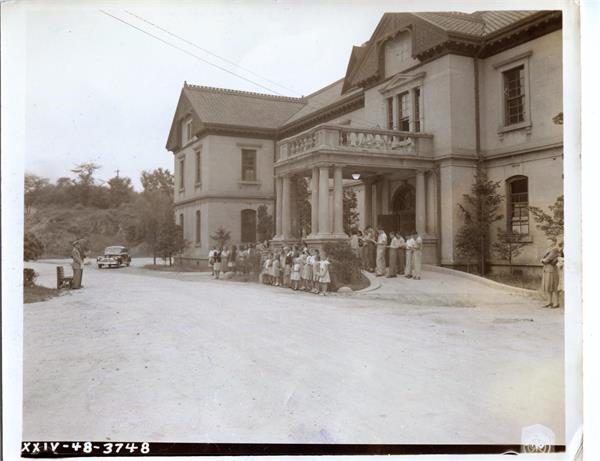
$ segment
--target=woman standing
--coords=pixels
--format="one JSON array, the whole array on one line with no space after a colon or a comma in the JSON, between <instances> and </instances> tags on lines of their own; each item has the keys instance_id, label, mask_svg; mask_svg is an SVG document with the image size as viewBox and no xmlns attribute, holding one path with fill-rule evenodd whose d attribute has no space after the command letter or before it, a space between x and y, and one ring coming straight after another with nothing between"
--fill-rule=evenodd
<instances>
[{"instance_id":1,"label":"woman standing","mask_svg":"<svg viewBox=\"0 0 600 461\"><path fill-rule=\"evenodd\" d=\"M559 307L558 294L558 284L559 280L558 271L556 266L560 255L560 249L553 243L548 249L541 261L543 266L542 283L542 291L546 294L548 302L543 307L548 307L552 308Z\"/></svg>"}]
</instances>

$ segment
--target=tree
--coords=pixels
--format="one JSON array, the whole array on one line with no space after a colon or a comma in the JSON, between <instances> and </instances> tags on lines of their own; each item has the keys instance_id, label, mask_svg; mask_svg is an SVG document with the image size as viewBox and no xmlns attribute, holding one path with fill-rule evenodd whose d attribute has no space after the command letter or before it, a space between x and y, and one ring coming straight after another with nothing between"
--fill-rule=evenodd
<instances>
[{"instance_id":1,"label":"tree","mask_svg":"<svg viewBox=\"0 0 600 461\"><path fill-rule=\"evenodd\" d=\"M521 250L526 244L522 239L523 235L519 233L507 231L498 228L497 233L497 240L492 245L492 250L497 254L499 258L508 262L510 269L510 274L513 274L512 260L520 254Z\"/></svg>"},{"instance_id":2,"label":"tree","mask_svg":"<svg viewBox=\"0 0 600 461\"><path fill-rule=\"evenodd\" d=\"M37 260L43 253L44 247L41 241L32 233L27 232L24 236L24 261Z\"/></svg>"},{"instance_id":3,"label":"tree","mask_svg":"<svg viewBox=\"0 0 600 461\"><path fill-rule=\"evenodd\" d=\"M24 195L25 213L29 214L32 206L36 205L49 185L49 181L47 178L43 178L33 174L26 174L24 180Z\"/></svg>"},{"instance_id":4,"label":"tree","mask_svg":"<svg viewBox=\"0 0 600 461\"><path fill-rule=\"evenodd\" d=\"M169 266L172 266L172 260L173 256L182 252L188 244L183 237L183 230L181 226L177 225L171 216L171 219L167 219L161 223L158 236L158 252L163 259L169 261Z\"/></svg>"},{"instance_id":5,"label":"tree","mask_svg":"<svg viewBox=\"0 0 600 461\"><path fill-rule=\"evenodd\" d=\"M349 235L351 235L353 229L358 222L359 218L359 213L357 209L358 205L356 192L352 189L348 189L344 191L343 200L343 218L344 232Z\"/></svg>"},{"instance_id":6,"label":"tree","mask_svg":"<svg viewBox=\"0 0 600 461\"><path fill-rule=\"evenodd\" d=\"M295 197L298 222L298 229L299 237L310 234L311 232L311 214L310 193L308 185L308 179L303 176L296 176L294 181L295 185Z\"/></svg>"},{"instance_id":7,"label":"tree","mask_svg":"<svg viewBox=\"0 0 600 461\"><path fill-rule=\"evenodd\" d=\"M173 219L173 211L171 198L160 192L157 191L153 192L144 192L138 202L136 202L139 215L135 232L138 239L144 242L148 246L152 253L154 264L156 264L156 258L159 254L160 246L160 232L164 222Z\"/></svg>"},{"instance_id":8,"label":"tree","mask_svg":"<svg viewBox=\"0 0 600 461\"><path fill-rule=\"evenodd\" d=\"M219 247L224 247L226 243L226 242L230 240L230 232L221 227L217 229L217 230L214 234L210 236L212 240L213 240L218 243Z\"/></svg>"},{"instance_id":9,"label":"tree","mask_svg":"<svg viewBox=\"0 0 600 461\"><path fill-rule=\"evenodd\" d=\"M108 180L109 192L109 202L112 207L119 207L123 203L128 202L131 200L133 193L133 189L131 179L127 177L122 177L116 176Z\"/></svg>"},{"instance_id":10,"label":"tree","mask_svg":"<svg viewBox=\"0 0 600 461\"><path fill-rule=\"evenodd\" d=\"M257 207L257 237L259 241L270 240L273 236L273 217L268 211L268 207L264 204Z\"/></svg>"},{"instance_id":11,"label":"tree","mask_svg":"<svg viewBox=\"0 0 600 461\"><path fill-rule=\"evenodd\" d=\"M92 188L95 184L95 180L93 176L96 171L102 167L92 162L77 164L71 171L77 175L76 186L77 197L79 202L84 205L88 205L90 201L92 193Z\"/></svg>"},{"instance_id":12,"label":"tree","mask_svg":"<svg viewBox=\"0 0 600 461\"><path fill-rule=\"evenodd\" d=\"M549 239L556 243L558 239L563 237L564 233L564 196L562 195L556 198L554 205L549 205L550 214L546 213L540 208L531 206L529 208L537 224L537 227L543 231L547 237Z\"/></svg>"},{"instance_id":13,"label":"tree","mask_svg":"<svg viewBox=\"0 0 600 461\"><path fill-rule=\"evenodd\" d=\"M464 224L457 234L456 241L457 254L466 259L468 265L474 261L479 265L479 274L485 274L486 261L489 257L490 249L490 226L503 217L497 213L504 198L498 191L501 182L489 181L483 165L479 163L476 170L474 183L471 187L471 193L462 195L464 204L457 204L463 214Z\"/></svg>"},{"instance_id":14,"label":"tree","mask_svg":"<svg viewBox=\"0 0 600 461\"><path fill-rule=\"evenodd\" d=\"M161 167L150 172L151 171L143 170L140 179L145 193L146 192L158 192L166 194L172 198L174 195L174 177L167 168L165 171Z\"/></svg>"}]
</instances>

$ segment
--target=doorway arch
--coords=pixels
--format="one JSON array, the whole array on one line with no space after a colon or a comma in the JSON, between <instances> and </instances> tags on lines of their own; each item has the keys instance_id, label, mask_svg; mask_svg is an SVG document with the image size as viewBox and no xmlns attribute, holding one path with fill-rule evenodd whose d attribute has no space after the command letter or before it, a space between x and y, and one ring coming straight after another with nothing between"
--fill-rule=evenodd
<instances>
[{"instance_id":1,"label":"doorway arch","mask_svg":"<svg viewBox=\"0 0 600 461\"><path fill-rule=\"evenodd\" d=\"M404 236L414 231L416 222L416 200L415 187L408 182L404 182L395 192L392 198L391 205L391 210L394 217L394 230L401 233Z\"/></svg>"}]
</instances>

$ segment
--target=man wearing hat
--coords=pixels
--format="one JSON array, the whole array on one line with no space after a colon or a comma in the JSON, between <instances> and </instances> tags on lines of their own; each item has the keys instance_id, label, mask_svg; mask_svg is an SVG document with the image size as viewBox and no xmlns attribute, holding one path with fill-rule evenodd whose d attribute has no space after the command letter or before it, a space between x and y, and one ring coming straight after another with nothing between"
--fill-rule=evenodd
<instances>
[{"instance_id":1,"label":"man wearing hat","mask_svg":"<svg viewBox=\"0 0 600 461\"><path fill-rule=\"evenodd\" d=\"M75 241L71 244L73 245L72 256L72 260L73 278L71 286L72 289L77 289L81 288L82 277L83 267L82 269L83 262L83 258L82 258L80 241Z\"/></svg>"}]
</instances>

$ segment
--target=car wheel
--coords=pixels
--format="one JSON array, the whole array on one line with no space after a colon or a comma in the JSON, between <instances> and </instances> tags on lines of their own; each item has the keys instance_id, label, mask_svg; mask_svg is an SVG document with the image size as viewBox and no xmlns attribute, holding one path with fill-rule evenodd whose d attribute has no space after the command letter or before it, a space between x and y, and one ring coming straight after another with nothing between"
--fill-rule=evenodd
<instances>
[{"instance_id":1,"label":"car wheel","mask_svg":"<svg viewBox=\"0 0 600 461\"><path fill-rule=\"evenodd\" d=\"M100 264L98 264L98 269L101 269L103 266Z\"/></svg>"}]
</instances>

